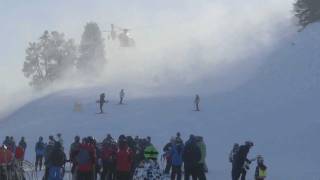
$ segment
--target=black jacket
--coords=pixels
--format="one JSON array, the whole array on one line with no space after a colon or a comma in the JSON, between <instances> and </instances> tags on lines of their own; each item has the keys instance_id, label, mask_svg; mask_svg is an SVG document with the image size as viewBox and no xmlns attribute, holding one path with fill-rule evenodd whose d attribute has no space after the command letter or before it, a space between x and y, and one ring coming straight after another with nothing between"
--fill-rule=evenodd
<instances>
[{"instance_id":1,"label":"black jacket","mask_svg":"<svg viewBox=\"0 0 320 180\"><path fill-rule=\"evenodd\" d=\"M242 168L244 165L245 161L250 162L247 157L248 154L250 149L250 146L246 145L241 145L239 148L239 150L237 154L234 158L234 162L233 162L234 164L233 165L238 168Z\"/></svg>"},{"instance_id":2,"label":"black jacket","mask_svg":"<svg viewBox=\"0 0 320 180\"><path fill-rule=\"evenodd\" d=\"M66 155L65 154L61 148L54 148L51 153L50 152L49 159L50 165L54 166L61 167L65 164L66 159Z\"/></svg>"},{"instance_id":3,"label":"black jacket","mask_svg":"<svg viewBox=\"0 0 320 180\"><path fill-rule=\"evenodd\" d=\"M188 168L192 168L198 166L199 163L198 163L201 159L201 153L200 148L199 148L194 140L189 140L186 144L184 149L183 152L182 157L184 162L184 166Z\"/></svg>"}]
</instances>

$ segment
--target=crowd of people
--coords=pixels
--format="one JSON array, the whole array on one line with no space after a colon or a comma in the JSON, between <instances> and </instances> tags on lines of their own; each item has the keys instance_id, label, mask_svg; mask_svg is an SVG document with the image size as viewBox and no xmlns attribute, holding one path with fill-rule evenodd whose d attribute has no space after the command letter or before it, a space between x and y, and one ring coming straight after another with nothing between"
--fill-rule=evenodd
<instances>
[{"instance_id":1,"label":"crowd of people","mask_svg":"<svg viewBox=\"0 0 320 180\"><path fill-rule=\"evenodd\" d=\"M70 146L69 154L65 154L64 142L60 133L55 137L50 135L46 144L41 136L35 145L35 152L36 156L35 163L35 170L38 171L44 170L44 180L62 180L64 176L66 163L70 163L72 176L73 180L94 180L98 179L105 180L159 180L164 179L181 180L184 172L184 179L187 180L191 177L193 179L206 180L206 166L205 164L206 148L202 137L193 135L184 143L179 133L168 142L163 149L163 153L159 152L156 147L152 144L151 137L144 138L121 135L115 140L109 133L102 142L97 142L95 138L91 137L83 137L75 136L74 141ZM22 137L17 147L13 137L6 137L1 148L0 152L6 152L5 154L0 153L0 164L8 163L14 159L23 160L25 151L27 147L24 137ZM161 169L159 160L166 161L165 170ZM23 150L20 157L20 147ZM2 161L4 156L7 161Z\"/></svg>"},{"instance_id":2,"label":"crowd of people","mask_svg":"<svg viewBox=\"0 0 320 180\"><path fill-rule=\"evenodd\" d=\"M61 134L59 132L56 137L50 135L46 144L41 136L35 145L35 152L36 156L35 163L35 171L45 170L43 180L62 180L64 176L66 163L70 163L71 167L72 179L77 180L95 180L99 179L104 180L160 180L164 179L179 180L189 180L191 176L193 180L206 180L206 174L208 170L206 163L206 145L202 136L191 135L185 143L179 133L172 137L168 143L163 147L163 153L159 152L156 147L152 144L151 137L142 138L120 135L116 141L109 133L101 143L91 136L87 137L83 137L75 136L74 141L70 146L69 150L69 154L65 154L64 142ZM264 163L264 159L260 155L253 159L248 159L247 157L250 150L253 146L253 142L247 141L243 146L235 143L228 160L232 163L232 180L245 180L250 163L256 160L257 164L255 171L255 180L265 180L267 167ZM19 162L23 162L27 144L24 137L22 136L17 146L13 137L6 136L0 149L0 164L10 164L11 161L15 160ZM161 162L166 162L162 169L160 165Z\"/></svg>"}]
</instances>

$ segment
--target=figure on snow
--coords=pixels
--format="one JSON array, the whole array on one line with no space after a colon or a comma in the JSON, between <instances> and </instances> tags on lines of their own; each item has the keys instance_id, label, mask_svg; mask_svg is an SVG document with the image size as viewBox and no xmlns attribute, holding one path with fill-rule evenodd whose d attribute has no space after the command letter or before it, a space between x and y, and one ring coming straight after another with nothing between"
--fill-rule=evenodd
<instances>
[{"instance_id":1,"label":"figure on snow","mask_svg":"<svg viewBox=\"0 0 320 180\"><path fill-rule=\"evenodd\" d=\"M101 114L104 113L103 110L103 106L106 102L107 103L109 102L105 100L105 93L101 93L103 94L100 94L100 100L96 102L99 103L100 107L100 112Z\"/></svg>"},{"instance_id":2,"label":"figure on snow","mask_svg":"<svg viewBox=\"0 0 320 180\"><path fill-rule=\"evenodd\" d=\"M196 94L194 102L196 109L196 111L200 111L199 105L200 101L200 96L197 94Z\"/></svg>"},{"instance_id":3,"label":"figure on snow","mask_svg":"<svg viewBox=\"0 0 320 180\"><path fill-rule=\"evenodd\" d=\"M123 102L125 95L124 89L121 89L119 96L120 94L120 100L119 104L123 104Z\"/></svg>"}]
</instances>

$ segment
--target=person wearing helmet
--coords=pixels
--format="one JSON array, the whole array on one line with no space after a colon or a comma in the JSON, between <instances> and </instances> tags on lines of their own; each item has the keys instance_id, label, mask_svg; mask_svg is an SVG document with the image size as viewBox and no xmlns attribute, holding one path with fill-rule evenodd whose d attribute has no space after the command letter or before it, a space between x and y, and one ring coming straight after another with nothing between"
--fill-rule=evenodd
<instances>
[{"instance_id":1,"label":"person wearing helmet","mask_svg":"<svg viewBox=\"0 0 320 180\"><path fill-rule=\"evenodd\" d=\"M42 168L43 157L44 157L46 145L45 144L43 141L43 137L40 136L38 141L35 146L36 159L35 164L35 169L37 172L38 168L40 171Z\"/></svg>"},{"instance_id":2,"label":"person wearing helmet","mask_svg":"<svg viewBox=\"0 0 320 180\"><path fill-rule=\"evenodd\" d=\"M199 166L199 162L201 159L201 151L198 145L197 146L196 138L194 135L190 135L190 136L189 140L185 143L185 145L182 156L184 164L184 180L189 180L191 175L193 180L199 178L199 172L198 174Z\"/></svg>"},{"instance_id":3,"label":"person wearing helmet","mask_svg":"<svg viewBox=\"0 0 320 180\"><path fill-rule=\"evenodd\" d=\"M166 161L166 165L165 168L164 173L168 175L169 174L172 167L171 158L171 153L170 153L173 146L173 144L177 143L176 142L176 138L175 137L171 137L170 142L169 142L165 145L163 149L164 153L163 157L164 157Z\"/></svg>"},{"instance_id":4,"label":"person wearing helmet","mask_svg":"<svg viewBox=\"0 0 320 180\"><path fill-rule=\"evenodd\" d=\"M260 155L258 156L257 157L257 164L255 172L255 180L264 180L266 178L267 174L267 167L265 166L263 157Z\"/></svg>"},{"instance_id":5,"label":"person wearing helmet","mask_svg":"<svg viewBox=\"0 0 320 180\"><path fill-rule=\"evenodd\" d=\"M69 159L72 164L71 171L72 175L72 179L76 180L76 158L75 158L78 152L79 152L81 142L80 144L80 138L79 136L75 136L74 141L71 145L70 148L69 155Z\"/></svg>"},{"instance_id":6,"label":"person wearing helmet","mask_svg":"<svg viewBox=\"0 0 320 180\"><path fill-rule=\"evenodd\" d=\"M26 150L27 146L27 144L25 140L25 137L21 137L20 141L19 141L18 145L24 149L24 152Z\"/></svg>"},{"instance_id":7,"label":"person wearing helmet","mask_svg":"<svg viewBox=\"0 0 320 180\"><path fill-rule=\"evenodd\" d=\"M183 165L182 155L184 147L183 143L179 143L181 142L175 140L175 138L174 137L171 141L172 145L170 151L169 150L170 158L170 163L172 167L171 178L173 180L181 180L182 178L182 163Z\"/></svg>"},{"instance_id":8,"label":"person wearing helmet","mask_svg":"<svg viewBox=\"0 0 320 180\"><path fill-rule=\"evenodd\" d=\"M117 178L115 179L124 180L129 180L130 178L130 174L133 162L133 153L129 146L128 146L126 137L123 135L119 136L118 147L116 155L116 174Z\"/></svg>"},{"instance_id":9,"label":"person wearing helmet","mask_svg":"<svg viewBox=\"0 0 320 180\"><path fill-rule=\"evenodd\" d=\"M157 161L159 153L158 152L155 147L151 144L151 138L147 138L148 145L147 146L144 151L144 155L145 159L141 162L135 170L133 177L133 180L142 180L140 179L156 180L161 179L163 175L159 165Z\"/></svg>"},{"instance_id":10,"label":"person wearing helmet","mask_svg":"<svg viewBox=\"0 0 320 180\"><path fill-rule=\"evenodd\" d=\"M249 141L246 141L244 145L242 145L239 147L239 151L237 154L235 159L234 160L233 170L235 174L233 178L233 180L238 180L241 176L241 180L245 180L246 178L246 173L249 168L249 164L252 162L247 158L247 156L250 150L253 146L254 145L253 142Z\"/></svg>"}]
</instances>

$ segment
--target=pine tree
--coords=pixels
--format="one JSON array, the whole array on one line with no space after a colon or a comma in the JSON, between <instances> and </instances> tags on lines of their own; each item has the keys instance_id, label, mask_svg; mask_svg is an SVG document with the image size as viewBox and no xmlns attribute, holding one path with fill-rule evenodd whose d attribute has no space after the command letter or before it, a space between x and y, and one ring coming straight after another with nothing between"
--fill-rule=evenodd
<instances>
[{"instance_id":1,"label":"pine tree","mask_svg":"<svg viewBox=\"0 0 320 180\"><path fill-rule=\"evenodd\" d=\"M87 75L96 75L100 74L103 70L104 66L106 62L105 53L105 48L104 39L102 38L102 34L99 27L97 23L91 22L86 24L85 29L83 33L80 45L79 52L80 56L77 63L77 67L79 71Z\"/></svg>"},{"instance_id":2,"label":"pine tree","mask_svg":"<svg viewBox=\"0 0 320 180\"><path fill-rule=\"evenodd\" d=\"M294 5L295 15L298 19L299 24L302 28L303 29L309 25L310 24L320 21L320 0L297 0L297 1Z\"/></svg>"},{"instance_id":3,"label":"pine tree","mask_svg":"<svg viewBox=\"0 0 320 180\"><path fill-rule=\"evenodd\" d=\"M29 43L29 46L26 50L26 56L23 68L23 73L27 78L31 78L30 85L38 88L42 88L56 80L61 78L74 66L76 58L76 46L72 39L66 41L63 34L56 31L51 32L45 31L43 35L40 37L39 42L35 42Z\"/></svg>"}]
</instances>

